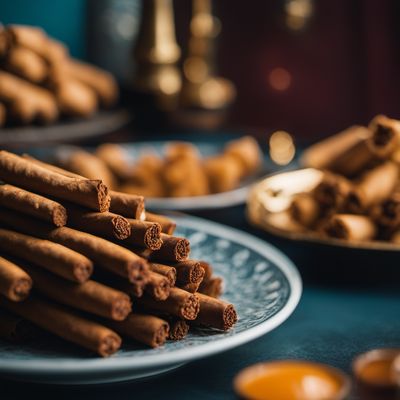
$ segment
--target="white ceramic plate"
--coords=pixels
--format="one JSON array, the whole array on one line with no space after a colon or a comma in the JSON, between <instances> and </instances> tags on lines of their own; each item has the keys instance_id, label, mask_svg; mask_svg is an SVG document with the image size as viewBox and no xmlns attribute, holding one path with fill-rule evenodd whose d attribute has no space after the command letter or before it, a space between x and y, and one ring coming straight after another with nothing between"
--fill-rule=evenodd
<instances>
[{"instance_id":1,"label":"white ceramic plate","mask_svg":"<svg viewBox=\"0 0 400 400\"><path fill-rule=\"evenodd\" d=\"M322 179L323 173L319 170L311 168L305 168L292 171L275 174L264 179L253 186L247 200L247 215L250 222L254 225L274 235L298 242L307 242L321 245L359 250L366 252L399 252L400 248L398 244L387 241L350 241L322 236L317 231L306 230L298 224L294 222L289 212L289 207L292 201L293 196L300 193L311 192Z\"/></svg>"},{"instance_id":2,"label":"white ceramic plate","mask_svg":"<svg viewBox=\"0 0 400 400\"><path fill-rule=\"evenodd\" d=\"M255 339L274 329L288 318L298 304L301 295L302 285L299 273L290 260L278 250L266 242L240 231L202 219L184 216L175 218L179 228L176 234L185 236L190 240L192 249L191 258L208 260L215 269L216 274L224 278L226 290L223 297L234 304L238 312L239 320L233 329L225 333L204 328L191 332L183 341L169 342L159 349L145 349L127 341L118 353L107 359L102 359L56 338L42 342L18 347L0 340L0 376L19 380L66 384L115 382L153 375L175 368L185 363L230 349Z\"/></svg>"}]
</instances>

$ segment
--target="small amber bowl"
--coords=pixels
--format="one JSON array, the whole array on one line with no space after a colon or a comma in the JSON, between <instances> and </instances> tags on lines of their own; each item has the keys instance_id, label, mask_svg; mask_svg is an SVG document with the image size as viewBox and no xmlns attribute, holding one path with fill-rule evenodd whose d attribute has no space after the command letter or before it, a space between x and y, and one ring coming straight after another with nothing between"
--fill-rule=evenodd
<instances>
[{"instance_id":1,"label":"small amber bowl","mask_svg":"<svg viewBox=\"0 0 400 400\"><path fill-rule=\"evenodd\" d=\"M395 359L393 363L394 375L395 381L397 386L397 390L400 391L400 353Z\"/></svg>"},{"instance_id":2,"label":"small amber bowl","mask_svg":"<svg viewBox=\"0 0 400 400\"><path fill-rule=\"evenodd\" d=\"M234 380L234 387L235 391L240 398L248 400L275 400L279 399L292 400L343 400L347 399L350 393L351 387L350 379L344 373L337 369L327 365L312 362L296 360L283 360L256 364L246 368L237 375Z\"/></svg>"},{"instance_id":3,"label":"small amber bowl","mask_svg":"<svg viewBox=\"0 0 400 400\"><path fill-rule=\"evenodd\" d=\"M362 354L355 358L352 365L353 373L356 379L357 389L362 399L378 399L383 400L392 398L398 389L398 385L396 382L396 372L395 361L400 355L400 349L390 348L385 348L381 349L375 349ZM400 376L397 378L400 380Z\"/></svg>"}]
</instances>

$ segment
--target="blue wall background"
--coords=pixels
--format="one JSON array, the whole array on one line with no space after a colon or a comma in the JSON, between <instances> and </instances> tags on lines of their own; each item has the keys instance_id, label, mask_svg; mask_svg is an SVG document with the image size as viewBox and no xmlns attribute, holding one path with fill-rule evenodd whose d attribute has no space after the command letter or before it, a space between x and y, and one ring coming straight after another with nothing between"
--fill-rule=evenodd
<instances>
[{"instance_id":1,"label":"blue wall background","mask_svg":"<svg viewBox=\"0 0 400 400\"><path fill-rule=\"evenodd\" d=\"M75 57L82 58L86 58L86 34L85 30L86 12L86 0L0 0L0 22L4 24L11 24L9 23L36 25L42 27L49 35L62 41L68 45L71 54Z\"/></svg>"}]
</instances>

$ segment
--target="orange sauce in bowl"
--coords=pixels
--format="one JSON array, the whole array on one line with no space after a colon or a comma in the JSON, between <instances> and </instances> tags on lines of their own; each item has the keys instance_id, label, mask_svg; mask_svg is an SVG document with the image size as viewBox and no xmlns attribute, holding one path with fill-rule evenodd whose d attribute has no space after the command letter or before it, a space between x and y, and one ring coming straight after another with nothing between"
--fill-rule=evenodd
<instances>
[{"instance_id":1,"label":"orange sauce in bowl","mask_svg":"<svg viewBox=\"0 0 400 400\"><path fill-rule=\"evenodd\" d=\"M341 400L345 398L349 391L349 382L346 376L339 371L331 367L321 364L303 361L288 360L262 363L246 368L236 376L234 384L236 392L241 398L250 400Z\"/></svg>"},{"instance_id":2,"label":"orange sauce in bowl","mask_svg":"<svg viewBox=\"0 0 400 400\"><path fill-rule=\"evenodd\" d=\"M360 370L359 374L359 378L363 381L372 384L383 386L389 386L395 384L392 368L392 360L384 359L382 360L376 360L372 361L367 364Z\"/></svg>"},{"instance_id":3,"label":"orange sauce in bowl","mask_svg":"<svg viewBox=\"0 0 400 400\"><path fill-rule=\"evenodd\" d=\"M376 349L360 355L354 360L353 367L354 373L359 381L365 384L381 387L390 387L396 385L394 362L396 357L400 356L400 349Z\"/></svg>"}]
</instances>

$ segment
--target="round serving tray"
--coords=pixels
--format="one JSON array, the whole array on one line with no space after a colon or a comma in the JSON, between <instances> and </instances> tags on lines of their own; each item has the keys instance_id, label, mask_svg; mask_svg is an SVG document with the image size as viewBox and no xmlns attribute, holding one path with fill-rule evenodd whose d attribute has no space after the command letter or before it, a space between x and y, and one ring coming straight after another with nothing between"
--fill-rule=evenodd
<instances>
[{"instance_id":1,"label":"round serving tray","mask_svg":"<svg viewBox=\"0 0 400 400\"><path fill-rule=\"evenodd\" d=\"M225 290L223 298L233 303L237 309L239 320L233 329L224 333L205 328L194 330L184 340L168 343L158 349L147 349L126 341L118 353L107 359L101 359L75 346L54 338L48 338L29 345L20 346L0 341L0 376L18 380L67 384L115 382L140 378L157 374L176 368L182 364L228 350L255 339L274 329L286 320L294 310L300 299L302 288L301 278L296 268L286 256L268 243L243 232L206 220L185 216L174 217L178 225L177 234L186 236L190 241L192 249L191 256L196 259L204 259L212 264L216 274L223 277L225 282Z\"/></svg>"}]
</instances>

